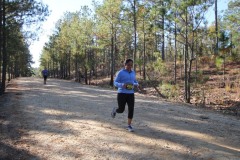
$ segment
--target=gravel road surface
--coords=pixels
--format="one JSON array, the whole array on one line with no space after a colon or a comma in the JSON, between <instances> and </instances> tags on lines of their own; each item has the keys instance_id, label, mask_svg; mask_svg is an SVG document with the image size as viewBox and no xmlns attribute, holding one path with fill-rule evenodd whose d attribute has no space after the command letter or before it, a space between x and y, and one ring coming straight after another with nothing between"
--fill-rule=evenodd
<instances>
[{"instance_id":1,"label":"gravel road surface","mask_svg":"<svg viewBox=\"0 0 240 160\"><path fill-rule=\"evenodd\" d=\"M117 114L115 119L112 119L110 115L113 106L117 105L116 96L116 90L105 89L94 86L81 85L72 81L49 79L46 85L43 84L43 79L37 78L19 78L11 81L7 88L6 94L0 96L0 160L111 160L240 160L240 122L239 118L199 108L189 106L182 104L172 103L136 93L135 111L133 125L135 132L129 132L126 130L127 118L127 110L122 114Z\"/></svg>"}]
</instances>

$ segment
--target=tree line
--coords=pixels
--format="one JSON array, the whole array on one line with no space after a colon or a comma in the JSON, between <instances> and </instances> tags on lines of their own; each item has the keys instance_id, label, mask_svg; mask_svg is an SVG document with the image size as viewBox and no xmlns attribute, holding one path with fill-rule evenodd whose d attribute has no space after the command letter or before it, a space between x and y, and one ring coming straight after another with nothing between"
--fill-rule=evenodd
<instances>
[{"instance_id":1,"label":"tree line","mask_svg":"<svg viewBox=\"0 0 240 160\"><path fill-rule=\"evenodd\" d=\"M223 14L219 14L217 0L103 0L102 4L93 0L93 10L86 6L81 7L78 12L66 12L62 18L58 20L55 26L55 32L50 36L49 40L44 46L41 56L41 68L47 67L50 72L51 77L66 79L74 79L78 82L83 82L86 84L91 84L92 79L106 76L110 78L109 85L113 87L113 82L114 76L117 70L123 67L123 61L127 58L131 58L135 61L134 68L141 77L143 82L153 81L159 84L165 84L166 90L181 87L182 82L184 89L184 98L186 102L190 102L192 82L200 82L204 81L203 75L200 66L208 65L209 61L214 62L216 67L223 64L227 60L238 62L239 58L239 10L240 0L230 0L228 3L228 8ZM3 46L1 52L1 66L7 66L7 73L12 73L14 67L20 69L12 62L12 69L9 60L4 62ZM207 12L215 7L215 20L212 24L208 22ZM41 17L43 18L46 12L42 12ZM23 73L21 69L21 76L27 76ZM23 62L24 67L29 63ZM12 56L13 60L18 56ZM4 24L1 18L1 24ZM2 72L4 71L4 67L2 67ZM27 55L31 56L28 51ZM164 82L162 77L165 77Z\"/></svg>"},{"instance_id":2,"label":"tree line","mask_svg":"<svg viewBox=\"0 0 240 160\"><path fill-rule=\"evenodd\" d=\"M236 62L239 58L239 14L240 0L229 0L228 8L222 16L218 15L217 0L113 0L104 0L102 4L94 1L94 11L85 6L76 12L66 12L63 17L57 22L55 32L51 36L49 42L45 44L41 57L41 66L47 67L50 71L52 77L67 79L74 79L79 82L83 79L86 84L90 84L93 77L104 76L109 76L110 80L109 85L113 86L113 80L115 72L122 67L122 62L127 58L131 58L135 61L134 69L138 71L144 81L151 80L161 81L161 77L171 74L168 83L176 86L178 78L184 82L184 98L186 102L190 103L191 91L191 84L194 80L198 82L201 72L198 67L202 62L213 61L227 57ZM207 12L215 7L215 23L209 24L207 17ZM182 68L180 77L177 76L178 67Z\"/></svg>"},{"instance_id":3,"label":"tree line","mask_svg":"<svg viewBox=\"0 0 240 160\"><path fill-rule=\"evenodd\" d=\"M30 54L29 47L32 41L37 38L37 31L40 26L40 22L45 20L49 13L48 6L40 2L33 0L0 0L0 81L0 94L3 94L5 92L6 82L14 78L21 76L30 76L34 73L32 71L31 64L33 63L32 59L32 55ZM30 27L32 29L26 29Z\"/></svg>"}]
</instances>

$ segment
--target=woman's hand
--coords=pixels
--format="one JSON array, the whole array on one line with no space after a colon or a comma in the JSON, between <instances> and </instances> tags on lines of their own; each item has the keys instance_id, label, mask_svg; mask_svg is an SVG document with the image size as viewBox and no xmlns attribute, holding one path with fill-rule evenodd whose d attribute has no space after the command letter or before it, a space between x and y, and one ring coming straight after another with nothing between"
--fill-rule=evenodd
<instances>
[{"instance_id":1,"label":"woman's hand","mask_svg":"<svg viewBox=\"0 0 240 160\"><path fill-rule=\"evenodd\" d=\"M135 87L134 86L133 84L123 84L123 86L122 87L126 89L131 90Z\"/></svg>"}]
</instances>

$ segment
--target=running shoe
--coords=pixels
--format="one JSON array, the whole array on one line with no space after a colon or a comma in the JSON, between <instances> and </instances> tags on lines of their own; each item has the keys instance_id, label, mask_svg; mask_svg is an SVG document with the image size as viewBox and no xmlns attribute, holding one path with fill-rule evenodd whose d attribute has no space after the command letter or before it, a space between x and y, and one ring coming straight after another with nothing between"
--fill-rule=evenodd
<instances>
[{"instance_id":1,"label":"running shoe","mask_svg":"<svg viewBox=\"0 0 240 160\"><path fill-rule=\"evenodd\" d=\"M114 106L113 109L111 113L111 117L114 118L115 118L116 114L116 108Z\"/></svg>"},{"instance_id":2,"label":"running shoe","mask_svg":"<svg viewBox=\"0 0 240 160\"><path fill-rule=\"evenodd\" d=\"M133 132L134 130L131 125L128 125L127 129L129 132Z\"/></svg>"}]
</instances>

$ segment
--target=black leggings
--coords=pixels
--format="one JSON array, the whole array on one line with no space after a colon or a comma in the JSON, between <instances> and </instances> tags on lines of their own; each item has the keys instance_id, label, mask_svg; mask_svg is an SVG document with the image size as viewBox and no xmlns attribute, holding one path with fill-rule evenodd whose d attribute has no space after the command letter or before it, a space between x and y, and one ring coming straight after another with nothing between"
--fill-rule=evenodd
<instances>
[{"instance_id":1,"label":"black leggings","mask_svg":"<svg viewBox=\"0 0 240 160\"><path fill-rule=\"evenodd\" d=\"M118 93L117 96L118 105L118 109L115 111L118 113L123 113L125 109L126 104L127 102L128 108L128 118L131 119L133 118L134 108L134 100L135 102L134 94L128 94L122 93Z\"/></svg>"}]
</instances>

